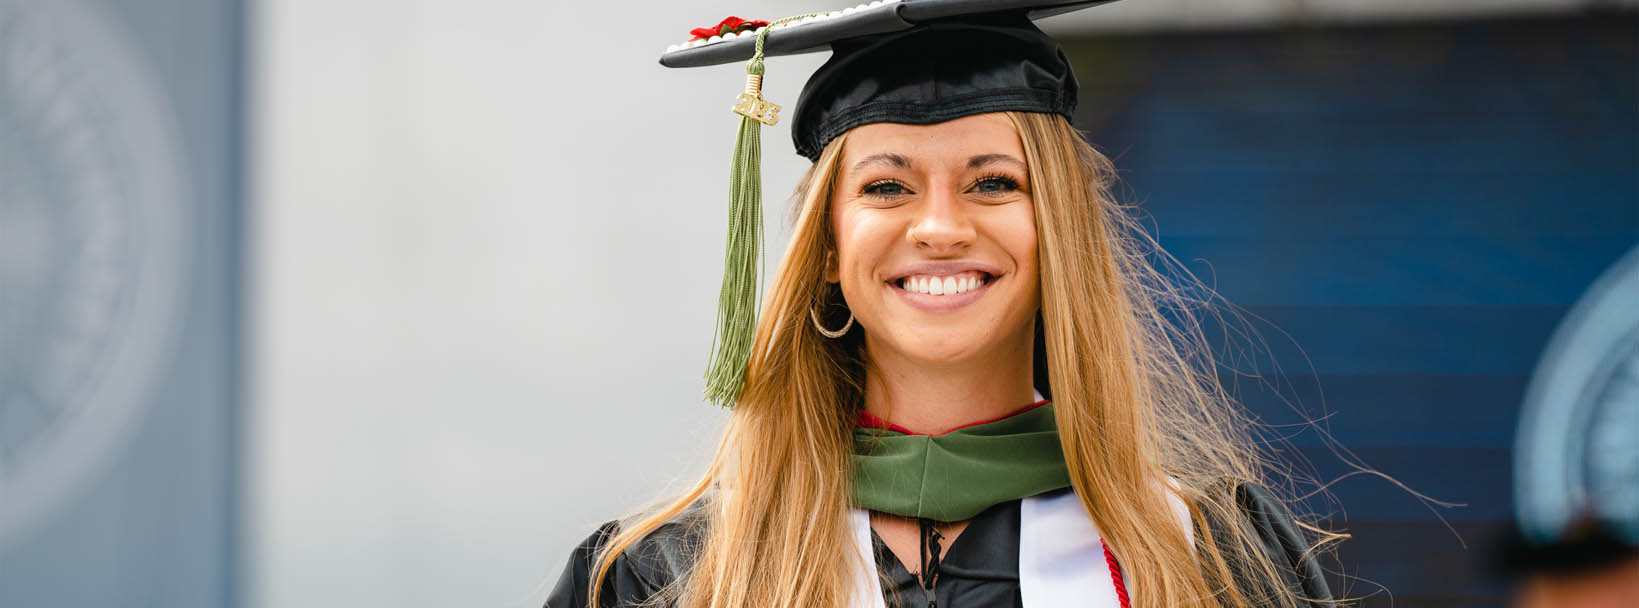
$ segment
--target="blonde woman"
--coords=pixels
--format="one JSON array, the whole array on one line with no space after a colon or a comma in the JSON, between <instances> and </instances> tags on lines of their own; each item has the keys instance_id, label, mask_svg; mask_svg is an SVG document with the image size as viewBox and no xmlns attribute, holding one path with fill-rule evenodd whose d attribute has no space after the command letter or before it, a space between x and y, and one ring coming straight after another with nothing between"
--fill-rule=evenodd
<instances>
[{"instance_id":1,"label":"blonde woman","mask_svg":"<svg viewBox=\"0 0 1639 608\"><path fill-rule=\"evenodd\" d=\"M1149 264L1156 250L1108 191L1114 169L1067 121L1076 102L1075 79L1057 43L1030 19L1086 4L911 0L876 3L836 16L771 25L730 19L663 57L667 65L688 66L752 59L749 71L760 76L763 56L831 46L833 57L808 82L790 120L799 152L815 162L796 193L795 229L748 335L731 335L743 313L724 312L713 394L734 409L714 461L693 489L657 510L605 525L576 549L546 606L812 607L1303 606L1331 603L1329 588L1313 559L1314 540L1263 487L1282 483L1253 446L1247 420L1220 389L1192 315L1199 304ZM749 121L766 109L753 89L741 100ZM747 344L743 360L732 357L737 343Z\"/></svg>"}]
</instances>

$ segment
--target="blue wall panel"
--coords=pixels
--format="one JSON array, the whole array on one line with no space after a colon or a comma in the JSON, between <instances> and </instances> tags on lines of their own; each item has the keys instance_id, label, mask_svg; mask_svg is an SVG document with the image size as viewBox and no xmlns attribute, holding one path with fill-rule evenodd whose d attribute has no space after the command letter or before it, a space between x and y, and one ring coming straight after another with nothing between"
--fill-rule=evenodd
<instances>
[{"instance_id":1,"label":"blue wall panel","mask_svg":"<svg viewBox=\"0 0 1639 608\"><path fill-rule=\"evenodd\" d=\"M1524 388L1551 333L1590 282L1639 240L1639 65L1633 14L1595 14L1588 17L1261 31L1102 36L1066 42L1083 86L1077 124L1117 164L1121 198L1139 204L1166 249L1248 314L1268 342L1267 353L1229 344L1225 365L1260 376L1224 376L1250 409L1290 438L1282 454L1305 459L1321 481L1344 477L1329 489L1336 500L1305 503L1356 536L1341 547L1340 565L1356 595L1369 595L1380 585L1393 593L1396 606L1497 605L1503 590L1486 572L1490 542L1511 523L1511 447ZM1466 505L1433 509L1384 480L1350 473L1314 431L1288 426L1325 413L1324 427L1365 463L1432 497ZM1367 603L1388 605L1387 593Z\"/></svg>"}]
</instances>

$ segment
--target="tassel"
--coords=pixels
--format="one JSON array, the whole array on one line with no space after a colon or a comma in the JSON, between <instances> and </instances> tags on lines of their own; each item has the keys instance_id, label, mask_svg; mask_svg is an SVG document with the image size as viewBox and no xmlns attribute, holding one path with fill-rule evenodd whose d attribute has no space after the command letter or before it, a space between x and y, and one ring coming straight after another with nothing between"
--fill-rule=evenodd
<instances>
[{"instance_id":1,"label":"tassel","mask_svg":"<svg viewBox=\"0 0 1639 608\"><path fill-rule=\"evenodd\" d=\"M772 126L778 122L781 107L763 99L761 93L764 70L764 46L767 36L776 26L819 15L811 13L776 20L757 30L754 52L747 64L746 90L737 98L733 111L741 117L732 163L730 181L729 225L726 238L725 270L719 297L717 322L711 359L705 378L707 400L731 409L736 405L744 387L746 371L755 336L763 234L760 130L763 125Z\"/></svg>"},{"instance_id":2,"label":"tassel","mask_svg":"<svg viewBox=\"0 0 1639 608\"><path fill-rule=\"evenodd\" d=\"M706 398L720 406L734 407L744 386L746 368L754 341L763 237L760 128L765 124L772 125L777 122L780 107L761 98L761 84L764 71L762 45L766 30L758 36L755 54L747 66L747 85L733 109L741 118L731 167L729 221L726 242L726 264L718 304L718 315L711 361L706 376Z\"/></svg>"}]
</instances>

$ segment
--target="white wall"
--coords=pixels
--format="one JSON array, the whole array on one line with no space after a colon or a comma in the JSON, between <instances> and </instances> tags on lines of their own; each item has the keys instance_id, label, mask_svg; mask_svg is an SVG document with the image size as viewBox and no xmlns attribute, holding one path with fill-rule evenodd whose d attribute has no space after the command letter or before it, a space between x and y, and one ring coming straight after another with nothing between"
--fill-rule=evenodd
<instances>
[{"instance_id":1,"label":"white wall","mask_svg":"<svg viewBox=\"0 0 1639 608\"><path fill-rule=\"evenodd\" d=\"M634 4L535 1L271 0L256 4L253 100L252 335L247 504L249 539L245 599L258 606L537 606L574 544L595 528L701 469L723 413L699 399L713 326L725 228L727 171L737 118L727 110L743 86L743 70L733 66L683 71L658 67L659 50L737 10L729 1ZM784 202L807 162L794 154L784 124L765 133L771 268L784 243ZM769 72L768 95L789 105L820 55L779 61Z\"/></svg>"}]
</instances>

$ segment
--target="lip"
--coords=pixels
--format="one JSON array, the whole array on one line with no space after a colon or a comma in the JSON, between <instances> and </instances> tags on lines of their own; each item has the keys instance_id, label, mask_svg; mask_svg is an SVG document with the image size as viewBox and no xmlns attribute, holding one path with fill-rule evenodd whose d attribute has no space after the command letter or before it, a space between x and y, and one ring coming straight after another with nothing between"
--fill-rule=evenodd
<instances>
[{"instance_id":1,"label":"lip","mask_svg":"<svg viewBox=\"0 0 1639 608\"><path fill-rule=\"evenodd\" d=\"M979 288L956 295L934 295L908 291L894 284L888 284L887 287L899 295L902 300L912 307L927 312L946 312L956 310L968 306L983 296L1000 277L993 277Z\"/></svg>"},{"instance_id":2,"label":"lip","mask_svg":"<svg viewBox=\"0 0 1639 608\"><path fill-rule=\"evenodd\" d=\"M933 276L947 276L974 271L985 273L993 279L1002 277L1002 272L994 266L973 261L939 261L937 262L923 262L907 265L897 269L884 280L888 283L896 284L902 279L909 276L921 274Z\"/></svg>"},{"instance_id":3,"label":"lip","mask_svg":"<svg viewBox=\"0 0 1639 608\"><path fill-rule=\"evenodd\" d=\"M885 281L885 285L899 296L905 303L913 308L927 312L947 312L963 308L982 298L997 281L1003 280L1004 276L995 267L975 262L929 262L914 264L898 269L890 280ZM955 295L934 295L905 290L900 285L901 279L914 275L947 276L973 271L982 272L987 276L985 283L979 288Z\"/></svg>"}]
</instances>

